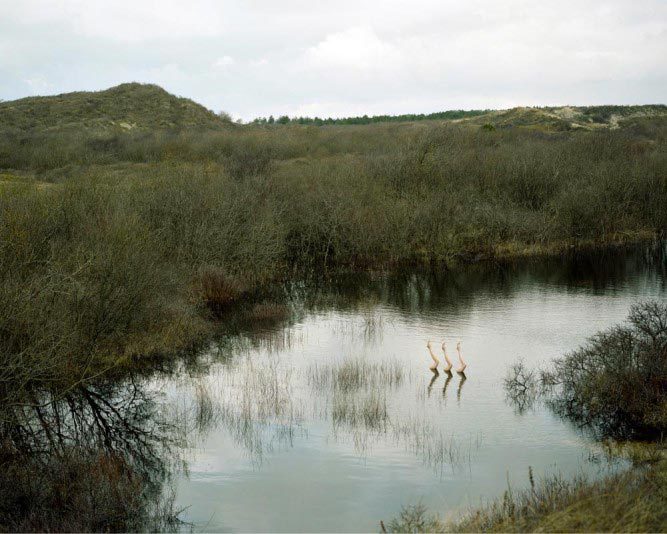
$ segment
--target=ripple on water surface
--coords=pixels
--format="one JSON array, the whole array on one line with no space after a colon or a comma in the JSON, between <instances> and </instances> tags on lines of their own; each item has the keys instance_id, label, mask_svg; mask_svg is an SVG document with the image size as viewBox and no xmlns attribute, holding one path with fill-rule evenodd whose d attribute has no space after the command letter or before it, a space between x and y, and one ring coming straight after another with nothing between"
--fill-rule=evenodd
<instances>
[{"instance_id":1,"label":"ripple on water surface","mask_svg":"<svg viewBox=\"0 0 667 534\"><path fill-rule=\"evenodd\" d=\"M204 389L212 414L189 452L189 475L177 481L178 504L188 508L184 516L200 530L321 531L377 530L379 520L395 517L402 505L419 502L444 515L501 495L509 481L516 487L526 487L529 465L538 477L550 473L599 475L603 466L588 459L597 456L598 446L540 404L522 413L507 403L502 384L508 365L520 358L536 367L580 345L590 334L624 320L631 305L641 298L665 298L664 264L642 262L642 254L629 252L597 261L559 261L491 269L477 267L453 274L358 277L365 288L363 299L332 286L327 290L336 296L325 306L303 306L297 321L268 335L249 332L217 353L205 377L175 379L165 389L167 396L197 406L196 388ZM425 343L430 338L440 358L440 340L446 339L451 358L456 362L456 341L461 338L468 367L465 378L441 372L434 380Z\"/></svg>"}]
</instances>

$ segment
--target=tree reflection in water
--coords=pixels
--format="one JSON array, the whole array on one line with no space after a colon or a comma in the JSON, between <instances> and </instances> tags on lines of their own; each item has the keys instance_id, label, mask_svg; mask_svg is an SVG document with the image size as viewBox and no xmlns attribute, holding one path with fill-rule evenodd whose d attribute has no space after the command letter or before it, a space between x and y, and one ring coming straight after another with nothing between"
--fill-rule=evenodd
<instances>
[{"instance_id":1,"label":"tree reflection in water","mask_svg":"<svg viewBox=\"0 0 667 534\"><path fill-rule=\"evenodd\" d=\"M178 462L177 452L185 440L185 434L160 410L154 394L140 382L130 379L118 383L103 383L81 386L59 398L46 393L36 396L33 404L5 407L2 411L0 426L0 462L5 467L0 475L0 530L148 530L168 530L178 527L177 513L172 508L173 498L168 490Z\"/></svg>"}]
</instances>

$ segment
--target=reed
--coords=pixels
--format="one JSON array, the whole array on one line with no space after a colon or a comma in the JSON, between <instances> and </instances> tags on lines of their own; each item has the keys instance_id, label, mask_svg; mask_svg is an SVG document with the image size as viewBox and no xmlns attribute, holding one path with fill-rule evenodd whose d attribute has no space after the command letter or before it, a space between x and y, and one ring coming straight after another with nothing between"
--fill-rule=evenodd
<instances>
[{"instance_id":1,"label":"reed","mask_svg":"<svg viewBox=\"0 0 667 534\"><path fill-rule=\"evenodd\" d=\"M382 363L378 362L371 362L361 359L350 359L334 365L313 364L307 371L307 378L310 385L320 390L327 388L344 393L353 391L392 388L400 386L404 378L404 369L399 361L392 359Z\"/></svg>"}]
</instances>

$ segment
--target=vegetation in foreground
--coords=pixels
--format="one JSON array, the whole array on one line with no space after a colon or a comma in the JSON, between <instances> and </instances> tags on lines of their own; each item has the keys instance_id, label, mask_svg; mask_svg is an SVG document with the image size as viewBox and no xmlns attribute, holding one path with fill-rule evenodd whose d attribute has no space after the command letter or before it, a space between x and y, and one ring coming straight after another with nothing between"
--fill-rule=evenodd
<instances>
[{"instance_id":1,"label":"vegetation in foreground","mask_svg":"<svg viewBox=\"0 0 667 534\"><path fill-rule=\"evenodd\" d=\"M627 456L635 465L629 470L593 482L581 477L569 481L555 475L537 484L529 471L530 489L517 492L508 489L502 498L454 523L443 522L419 505L409 507L387 525L393 532L422 532L443 531L466 532L554 532L664 532L667 528L667 461L663 441L667 425L667 303L649 302L632 307L627 325L617 326L590 339L585 346L557 360L540 376L521 365L515 366L506 380L511 400L523 406L522 398L544 393L548 403L560 414L589 429L600 438L638 438L655 441L623 446L613 454Z\"/></svg>"},{"instance_id":2,"label":"vegetation in foreground","mask_svg":"<svg viewBox=\"0 0 667 534\"><path fill-rule=\"evenodd\" d=\"M4 463L0 479L0 532L106 532L177 531L181 523L171 500L163 498L157 491L148 492L145 478L134 471L130 463L122 457L106 451L95 451L83 450L74 447L64 455L53 454L43 463L31 457L20 462L12 459Z\"/></svg>"},{"instance_id":3,"label":"vegetation in foreground","mask_svg":"<svg viewBox=\"0 0 667 534\"><path fill-rule=\"evenodd\" d=\"M667 462L662 451L651 454L649 459L627 471L592 482L581 477L566 481L560 477L551 477L539 482L532 481L529 489L518 492L508 489L501 498L491 504L469 514L458 522L448 522L428 513L424 507L418 505L405 508L399 517L386 524L386 530L393 532L664 532L667 528Z\"/></svg>"}]
</instances>

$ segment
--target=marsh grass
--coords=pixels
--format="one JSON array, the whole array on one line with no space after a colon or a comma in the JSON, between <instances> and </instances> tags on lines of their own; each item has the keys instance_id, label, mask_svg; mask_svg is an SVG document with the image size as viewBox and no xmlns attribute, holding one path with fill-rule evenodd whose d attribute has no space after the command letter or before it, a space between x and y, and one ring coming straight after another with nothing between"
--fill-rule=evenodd
<instances>
[{"instance_id":1,"label":"marsh grass","mask_svg":"<svg viewBox=\"0 0 667 534\"><path fill-rule=\"evenodd\" d=\"M201 381L198 381L195 387L195 409L194 418L197 430L200 434L212 427L216 421L216 411L213 397L209 385Z\"/></svg>"},{"instance_id":2,"label":"marsh grass","mask_svg":"<svg viewBox=\"0 0 667 534\"><path fill-rule=\"evenodd\" d=\"M480 448L482 439L479 435L463 441L460 436L448 435L421 414L402 412L388 402L388 393L396 391L411 380L410 374L406 375L403 364L396 360L389 360L385 362L368 362L362 359L347 359L331 364L312 364L306 371L306 381L328 407L319 414L330 417L334 435L340 439L345 433L352 438L356 451L363 456L368 455L380 437L404 448L418 458L427 466L434 469L442 475L447 467L455 471L471 463L474 452Z\"/></svg>"},{"instance_id":3,"label":"marsh grass","mask_svg":"<svg viewBox=\"0 0 667 534\"><path fill-rule=\"evenodd\" d=\"M380 390L388 388L395 388L401 385L405 376L403 366L399 361L392 359L382 362L371 362L361 359L347 359L337 364L333 365L312 364L307 370L307 379L310 385L319 390L330 388L336 392L349 392L361 390Z\"/></svg>"},{"instance_id":4,"label":"marsh grass","mask_svg":"<svg viewBox=\"0 0 667 534\"><path fill-rule=\"evenodd\" d=\"M447 467L453 473L470 465L474 454L482 445L483 439L481 435L469 436L467 440L453 434L448 435L444 431L422 417L414 415L412 417L392 422L392 437L396 443L402 445L416 456L427 466L433 469L442 477Z\"/></svg>"},{"instance_id":5,"label":"marsh grass","mask_svg":"<svg viewBox=\"0 0 667 534\"><path fill-rule=\"evenodd\" d=\"M349 395L343 392L336 392L332 399L331 415L334 431L343 426L355 429L362 429L368 433L385 432L389 421L386 394L374 389L362 395Z\"/></svg>"},{"instance_id":6,"label":"marsh grass","mask_svg":"<svg viewBox=\"0 0 667 534\"><path fill-rule=\"evenodd\" d=\"M331 327L332 332L356 339L359 339L366 343L375 343L380 342L383 334L386 329L392 326L392 319L379 312L377 307L379 303L376 297L369 297L364 299L364 305L355 310L357 313L353 321L348 317L334 322Z\"/></svg>"},{"instance_id":7,"label":"marsh grass","mask_svg":"<svg viewBox=\"0 0 667 534\"><path fill-rule=\"evenodd\" d=\"M214 428L223 428L257 468L262 464L266 455L279 448L292 446L294 439L302 433L303 408L293 393L292 370L276 361L268 360L264 363L255 359L257 345L245 338L237 338L234 343L229 342L216 350L225 353L225 357L212 351L211 357L205 366L188 375L183 371L176 376L187 375L179 383L175 402L169 404L170 408L169 415L187 437L189 447L204 443L207 435ZM270 358L272 353L265 347Z\"/></svg>"},{"instance_id":8,"label":"marsh grass","mask_svg":"<svg viewBox=\"0 0 667 534\"><path fill-rule=\"evenodd\" d=\"M290 446L303 418L303 409L294 397L292 390L292 369L282 367L277 361L253 362L249 356L243 364L243 368L223 373L225 391L219 405L219 410L221 423L230 433L234 440L242 446L254 463L261 464L266 453L271 451L277 446Z\"/></svg>"},{"instance_id":9,"label":"marsh grass","mask_svg":"<svg viewBox=\"0 0 667 534\"><path fill-rule=\"evenodd\" d=\"M291 311L288 305L274 302L263 302L254 305L249 314L249 320L257 322L280 322L288 319L291 315Z\"/></svg>"},{"instance_id":10,"label":"marsh grass","mask_svg":"<svg viewBox=\"0 0 667 534\"><path fill-rule=\"evenodd\" d=\"M295 374L295 368L280 359L278 354L260 340L239 339L234 343L225 346L224 352L235 354L232 358L214 357L211 364L218 366L217 380L202 382L198 378L189 385L185 397L190 399L183 408L180 420L193 434L204 434L214 426L222 426L256 466L261 465L266 455L279 447L291 447L296 437L304 433L303 420L307 413L329 421L334 439L351 438L356 451L362 456L368 455L379 439L395 443L413 454L427 465L443 473L446 468L459 469L472 462L472 455L481 445L481 435L462 440L455 435L446 435L430 422L413 414L400 414L390 403L389 394L404 385L408 377L399 361L391 360L385 364L353 359L325 365L314 364L306 368L303 376ZM298 379L305 379L306 388L300 387Z\"/></svg>"},{"instance_id":11,"label":"marsh grass","mask_svg":"<svg viewBox=\"0 0 667 534\"><path fill-rule=\"evenodd\" d=\"M592 482L581 475L567 480L558 475L549 476L541 480L536 480L530 468L528 474L528 489L516 490L508 486L502 497L478 509L464 513L461 519L453 521L443 521L420 505L409 506L403 509L400 516L386 524L390 532L663 532L667 524L667 512L663 504L667 496L664 483L667 472L667 463L663 458L650 465L640 465L628 471L611 475Z\"/></svg>"},{"instance_id":12,"label":"marsh grass","mask_svg":"<svg viewBox=\"0 0 667 534\"><path fill-rule=\"evenodd\" d=\"M552 476L536 483L532 482L529 490L512 492L509 488L501 500L496 501L484 510L474 513L456 525L453 530L467 532L478 531L511 532L528 531L594 531L598 532L631 531L664 531L667 521L667 513L664 507L665 497L664 479L667 466L664 461L652 467L638 467L627 472L592 482L583 477L576 477L570 481L558 476Z\"/></svg>"}]
</instances>

